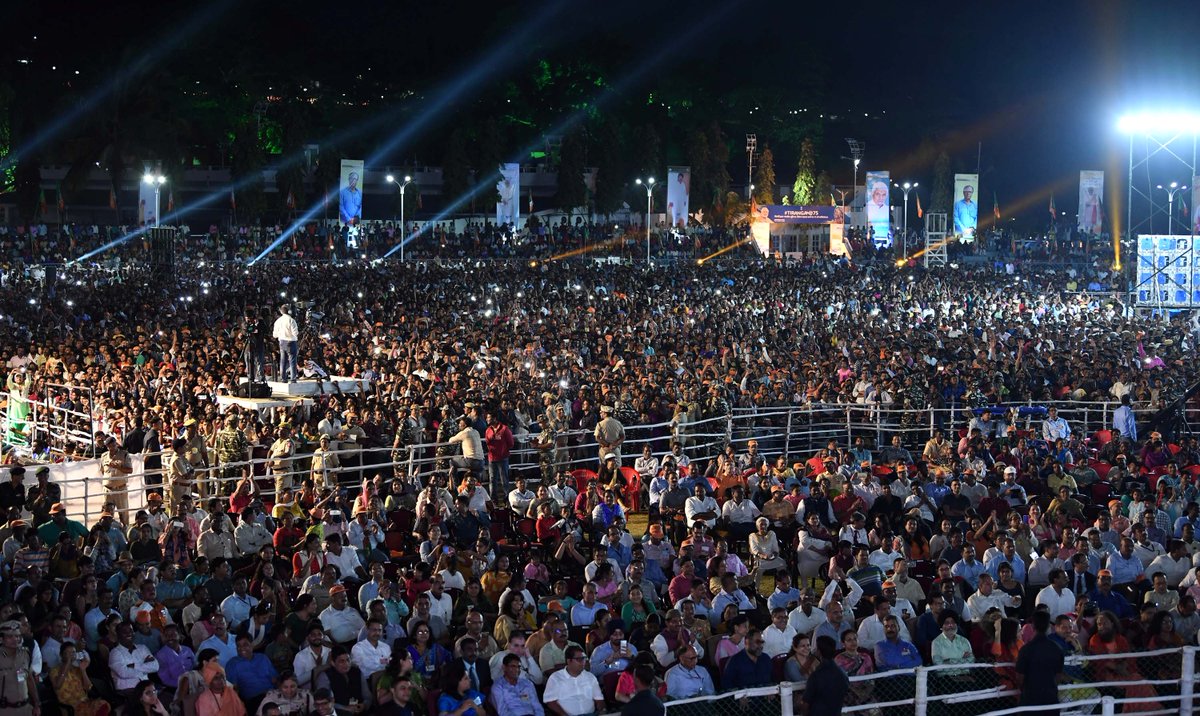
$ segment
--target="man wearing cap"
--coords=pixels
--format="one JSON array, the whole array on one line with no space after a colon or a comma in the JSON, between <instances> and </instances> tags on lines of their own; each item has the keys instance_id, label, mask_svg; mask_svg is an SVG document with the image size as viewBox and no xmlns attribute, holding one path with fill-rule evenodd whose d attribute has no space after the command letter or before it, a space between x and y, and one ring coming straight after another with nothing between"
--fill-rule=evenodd
<instances>
[{"instance_id":1,"label":"man wearing cap","mask_svg":"<svg viewBox=\"0 0 1200 716\"><path fill-rule=\"evenodd\" d=\"M360 613L356 610L349 607L346 587L340 584L336 584L329 589L330 599L330 604L319 616L320 621L334 643L344 645L352 645L355 641L359 632L365 624Z\"/></svg>"},{"instance_id":2,"label":"man wearing cap","mask_svg":"<svg viewBox=\"0 0 1200 716\"><path fill-rule=\"evenodd\" d=\"M319 439L319 447L313 452L310 473L314 485L334 489L338 487L341 468L339 457L336 452L331 451L331 439L329 435L323 433Z\"/></svg>"},{"instance_id":3,"label":"man wearing cap","mask_svg":"<svg viewBox=\"0 0 1200 716\"><path fill-rule=\"evenodd\" d=\"M1101 569L1097 575L1096 586L1088 594L1089 600L1097 605L1098 609L1102 611L1111 611L1122 619L1128 619L1135 616L1134 610L1125 596L1114 590L1114 573L1108 569Z\"/></svg>"},{"instance_id":4,"label":"man wearing cap","mask_svg":"<svg viewBox=\"0 0 1200 716\"><path fill-rule=\"evenodd\" d=\"M88 531L79 521L67 519L65 506L61 503L55 503L49 510L50 520L39 526L37 531L39 536L45 544L52 545L57 544L60 534L67 532L77 544L81 544L88 537Z\"/></svg>"},{"instance_id":5,"label":"man wearing cap","mask_svg":"<svg viewBox=\"0 0 1200 716\"><path fill-rule=\"evenodd\" d=\"M219 471L219 483L209 487L209 496L222 495L227 496L232 493L236 481L249 474L250 445L241 428L241 419L237 413L231 413L226 416L223 428L217 432L214 445Z\"/></svg>"},{"instance_id":6,"label":"man wearing cap","mask_svg":"<svg viewBox=\"0 0 1200 716\"><path fill-rule=\"evenodd\" d=\"M50 468L43 465L35 469L36 484L28 489L25 506L33 516L35 524L41 524L49 520L49 510L56 503L61 502L61 489L59 485L49 481L50 473Z\"/></svg>"},{"instance_id":7,"label":"man wearing cap","mask_svg":"<svg viewBox=\"0 0 1200 716\"><path fill-rule=\"evenodd\" d=\"M30 652L23 646L20 624L16 621L8 621L0 625L0 697L5 703L5 711L11 713L23 713L38 714L40 710L37 675L33 673Z\"/></svg>"},{"instance_id":8,"label":"man wearing cap","mask_svg":"<svg viewBox=\"0 0 1200 716\"><path fill-rule=\"evenodd\" d=\"M106 451L100 456L100 473L104 480L104 486L107 499L115 504L121 515L123 523L128 524L129 512L129 504L127 490L127 478L133 471L132 461L128 453L121 448L114 437L110 436L105 441Z\"/></svg>"},{"instance_id":9,"label":"man wearing cap","mask_svg":"<svg viewBox=\"0 0 1200 716\"><path fill-rule=\"evenodd\" d=\"M626 438L624 426L613 416L613 407L604 404L600 409L601 420L595 426L593 434L598 446L598 453L602 464L608 459L607 455L612 454L616 460L616 465L621 466L621 447Z\"/></svg>"},{"instance_id":10,"label":"man wearing cap","mask_svg":"<svg viewBox=\"0 0 1200 716\"><path fill-rule=\"evenodd\" d=\"M207 475L209 464L208 448L205 442L205 437L199 433L198 422L195 417L188 417L183 422L185 444L182 453L183 457L189 462L198 474ZM197 478L196 491L202 496L206 495L204 481Z\"/></svg>"},{"instance_id":11,"label":"man wearing cap","mask_svg":"<svg viewBox=\"0 0 1200 716\"><path fill-rule=\"evenodd\" d=\"M196 469L185 457L186 439L182 437L172 439L168 448L163 454L163 458L168 494L172 505L177 505L187 495L191 494L195 486Z\"/></svg>"},{"instance_id":12,"label":"man wearing cap","mask_svg":"<svg viewBox=\"0 0 1200 716\"><path fill-rule=\"evenodd\" d=\"M9 481L0 485L0 508L6 512L13 508L21 508L25 506L26 498L26 489L23 482L26 469L19 465L14 465L9 470Z\"/></svg>"},{"instance_id":13,"label":"man wearing cap","mask_svg":"<svg viewBox=\"0 0 1200 716\"><path fill-rule=\"evenodd\" d=\"M291 434L291 426L287 421L278 425L277 437L272 444L268 452L269 465L274 479L275 489L275 494L282 494L284 490L293 488L292 459L296 450L296 446Z\"/></svg>"}]
</instances>

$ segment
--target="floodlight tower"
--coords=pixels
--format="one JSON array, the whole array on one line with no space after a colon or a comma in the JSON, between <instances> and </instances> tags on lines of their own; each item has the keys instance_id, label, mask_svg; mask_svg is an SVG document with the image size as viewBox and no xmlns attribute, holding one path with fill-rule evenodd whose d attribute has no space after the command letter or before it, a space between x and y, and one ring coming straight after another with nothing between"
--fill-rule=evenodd
<instances>
[{"instance_id":1,"label":"floodlight tower","mask_svg":"<svg viewBox=\"0 0 1200 716\"><path fill-rule=\"evenodd\" d=\"M746 149L748 161L747 199L750 200L752 195L752 190L754 157L756 152L757 144L756 134L746 134Z\"/></svg>"}]
</instances>

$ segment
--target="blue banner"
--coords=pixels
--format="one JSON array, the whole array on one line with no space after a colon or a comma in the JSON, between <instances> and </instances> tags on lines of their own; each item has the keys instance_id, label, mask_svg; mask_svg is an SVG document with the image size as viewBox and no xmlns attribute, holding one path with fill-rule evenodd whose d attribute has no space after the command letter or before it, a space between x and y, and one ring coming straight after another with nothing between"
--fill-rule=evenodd
<instances>
[{"instance_id":1,"label":"blue banner","mask_svg":"<svg viewBox=\"0 0 1200 716\"><path fill-rule=\"evenodd\" d=\"M839 207L823 205L767 205L759 207L760 214L766 210L766 218L773 223L798 224L828 224L838 220Z\"/></svg>"}]
</instances>

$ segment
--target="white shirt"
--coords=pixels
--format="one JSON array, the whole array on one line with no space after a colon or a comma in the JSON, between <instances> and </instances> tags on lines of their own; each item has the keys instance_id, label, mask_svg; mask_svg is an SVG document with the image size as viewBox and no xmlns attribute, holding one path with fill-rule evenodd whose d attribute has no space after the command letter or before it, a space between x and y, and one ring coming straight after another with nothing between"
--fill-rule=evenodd
<instances>
[{"instance_id":1,"label":"white shirt","mask_svg":"<svg viewBox=\"0 0 1200 716\"><path fill-rule=\"evenodd\" d=\"M365 623L360 613L348 606L338 611L331 605L318 615L322 625L334 643L342 643L354 641Z\"/></svg>"},{"instance_id":2,"label":"white shirt","mask_svg":"<svg viewBox=\"0 0 1200 716\"><path fill-rule=\"evenodd\" d=\"M776 625L772 624L765 629L762 633L764 644L763 650L769 656L773 658L778 655L782 654L786 654L790 651L793 639L797 634L796 630L789 625L781 631Z\"/></svg>"},{"instance_id":3,"label":"white shirt","mask_svg":"<svg viewBox=\"0 0 1200 716\"><path fill-rule=\"evenodd\" d=\"M857 632L860 647L873 651L876 644L886 638L882 621L873 613L861 621ZM900 639L911 642L906 623L897 615Z\"/></svg>"},{"instance_id":4,"label":"white shirt","mask_svg":"<svg viewBox=\"0 0 1200 716\"><path fill-rule=\"evenodd\" d=\"M364 640L357 643L352 647L351 656L353 664L359 668L364 676L368 678L374 674L386 668L390 660L392 651L390 646L381 639L377 645L372 645L369 640Z\"/></svg>"},{"instance_id":5,"label":"white shirt","mask_svg":"<svg viewBox=\"0 0 1200 716\"><path fill-rule=\"evenodd\" d=\"M1173 588L1180 586L1180 582L1187 576L1191 568L1191 560L1186 555L1178 560L1174 560L1169 554L1163 554L1154 558L1146 568L1145 573L1151 576L1155 573L1160 571L1164 573L1168 586Z\"/></svg>"},{"instance_id":6,"label":"white shirt","mask_svg":"<svg viewBox=\"0 0 1200 716\"><path fill-rule=\"evenodd\" d=\"M590 672L584 669L577 677L572 677L565 668L554 672L548 679L542 702L556 702L568 716L576 716L580 714L590 714L596 711L595 702L604 702L604 697L597 678Z\"/></svg>"},{"instance_id":7,"label":"white shirt","mask_svg":"<svg viewBox=\"0 0 1200 716\"><path fill-rule=\"evenodd\" d=\"M967 604L972 615L979 619L983 619L989 609L993 607L1000 609L1001 613L1005 614L1005 608L1015 606L1012 596L993 588L992 592L986 596L977 591L968 597Z\"/></svg>"},{"instance_id":8,"label":"white shirt","mask_svg":"<svg viewBox=\"0 0 1200 716\"><path fill-rule=\"evenodd\" d=\"M425 593L430 598L430 613L441 618L445 624L450 625L453 611L453 604L450 596L444 589L442 595L439 599L430 590ZM536 602L526 602L527 604Z\"/></svg>"},{"instance_id":9,"label":"white shirt","mask_svg":"<svg viewBox=\"0 0 1200 716\"><path fill-rule=\"evenodd\" d=\"M159 663L144 645L135 645L132 651L119 644L110 651L109 665L114 681L114 689L118 691L132 689L141 681L147 679L149 674L156 673L159 669Z\"/></svg>"},{"instance_id":10,"label":"white shirt","mask_svg":"<svg viewBox=\"0 0 1200 716\"><path fill-rule=\"evenodd\" d=\"M822 623L827 621L826 616L824 611L814 606L810 615L805 615L802 608L798 606L789 613L788 624L790 628L794 629L796 633L803 633L810 634Z\"/></svg>"},{"instance_id":11,"label":"white shirt","mask_svg":"<svg viewBox=\"0 0 1200 716\"><path fill-rule=\"evenodd\" d=\"M296 320L288 314L283 314L276 319L273 325L273 337L281 341L297 341L299 330Z\"/></svg>"},{"instance_id":12,"label":"white shirt","mask_svg":"<svg viewBox=\"0 0 1200 716\"><path fill-rule=\"evenodd\" d=\"M293 658L293 667L299 686L304 689L312 689L311 681L313 671L317 665L327 663L331 654L331 648L327 646L321 646L319 659L314 653L311 646L307 645Z\"/></svg>"},{"instance_id":13,"label":"white shirt","mask_svg":"<svg viewBox=\"0 0 1200 716\"><path fill-rule=\"evenodd\" d=\"M1052 620L1057 619L1058 616L1074 612L1076 599L1072 590L1064 587L1061 594L1057 593L1053 586L1048 586L1039 591L1034 604L1039 605L1044 604L1048 606Z\"/></svg>"},{"instance_id":14,"label":"white shirt","mask_svg":"<svg viewBox=\"0 0 1200 716\"><path fill-rule=\"evenodd\" d=\"M881 548L873 551L869 554L868 560L870 564L876 566L881 570L886 573L895 569L895 559L903 557L903 553L898 551L894 552L887 552Z\"/></svg>"},{"instance_id":15,"label":"white shirt","mask_svg":"<svg viewBox=\"0 0 1200 716\"><path fill-rule=\"evenodd\" d=\"M529 653L520 658L521 675L527 678L534 684L538 685L542 684L545 678L543 672L538 663ZM503 659L512 652L506 650L502 650L493 655L489 661L489 668L494 683L498 682L503 676Z\"/></svg>"},{"instance_id":16,"label":"white shirt","mask_svg":"<svg viewBox=\"0 0 1200 716\"><path fill-rule=\"evenodd\" d=\"M685 506L685 513L688 525L692 525L695 520L695 515L707 512L711 512L715 514L721 514L721 509L712 497L697 498L694 495L686 499ZM710 530L714 528L716 524L716 518L703 521Z\"/></svg>"},{"instance_id":17,"label":"white shirt","mask_svg":"<svg viewBox=\"0 0 1200 716\"><path fill-rule=\"evenodd\" d=\"M727 519L732 523L752 523L760 514L759 508L750 500L744 499L739 503L731 499L724 503L721 512L722 516Z\"/></svg>"},{"instance_id":18,"label":"white shirt","mask_svg":"<svg viewBox=\"0 0 1200 716\"><path fill-rule=\"evenodd\" d=\"M482 460L485 458L479 434L473 427L467 427L449 439L450 444L461 443L462 447L462 454L463 458L471 460Z\"/></svg>"},{"instance_id":19,"label":"white shirt","mask_svg":"<svg viewBox=\"0 0 1200 716\"><path fill-rule=\"evenodd\" d=\"M354 578L357 570L361 564L354 549L343 546L340 555L336 555L331 551L326 550L324 554L327 564L332 564L338 567L340 575L340 579Z\"/></svg>"}]
</instances>

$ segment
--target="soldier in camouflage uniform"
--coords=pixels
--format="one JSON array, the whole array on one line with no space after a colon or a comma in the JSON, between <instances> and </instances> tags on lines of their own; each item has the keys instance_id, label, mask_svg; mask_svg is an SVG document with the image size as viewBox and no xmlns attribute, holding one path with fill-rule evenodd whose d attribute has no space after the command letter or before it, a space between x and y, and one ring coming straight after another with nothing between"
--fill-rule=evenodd
<instances>
[{"instance_id":1,"label":"soldier in camouflage uniform","mask_svg":"<svg viewBox=\"0 0 1200 716\"><path fill-rule=\"evenodd\" d=\"M450 466L448 459L452 452L452 447L447 443L458 431L457 421L454 420L449 406L442 406L441 415L436 438L438 445L436 452L437 461L435 466L438 471L448 471Z\"/></svg>"},{"instance_id":2,"label":"soldier in camouflage uniform","mask_svg":"<svg viewBox=\"0 0 1200 716\"><path fill-rule=\"evenodd\" d=\"M538 458L541 476L542 484L547 486L553 483L556 474L557 432L549 425L533 440L533 447L538 450Z\"/></svg>"},{"instance_id":3,"label":"soldier in camouflage uniform","mask_svg":"<svg viewBox=\"0 0 1200 716\"><path fill-rule=\"evenodd\" d=\"M423 431L419 405L414 404L409 407L407 416L403 419L396 433L391 459L395 465L393 469L398 474L404 469L409 457L407 447L421 444Z\"/></svg>"},{"instance_id":4,"label":"soldier in camouflage uniform","mask_svg":"<svg viewBox=\"0 0 1200 716\"><path fill-rule=\"evenodd\" d=\"M211 486L212 494L226 496L231 494L238 480L249 473L249 464L238 466L232 464L249 461L249 443L240 427L240 417L236 414L230 414L226 418L224 427L217 433L214 446L218 465L218 475L219 483Z\"/></svg>"}]
</instances>

